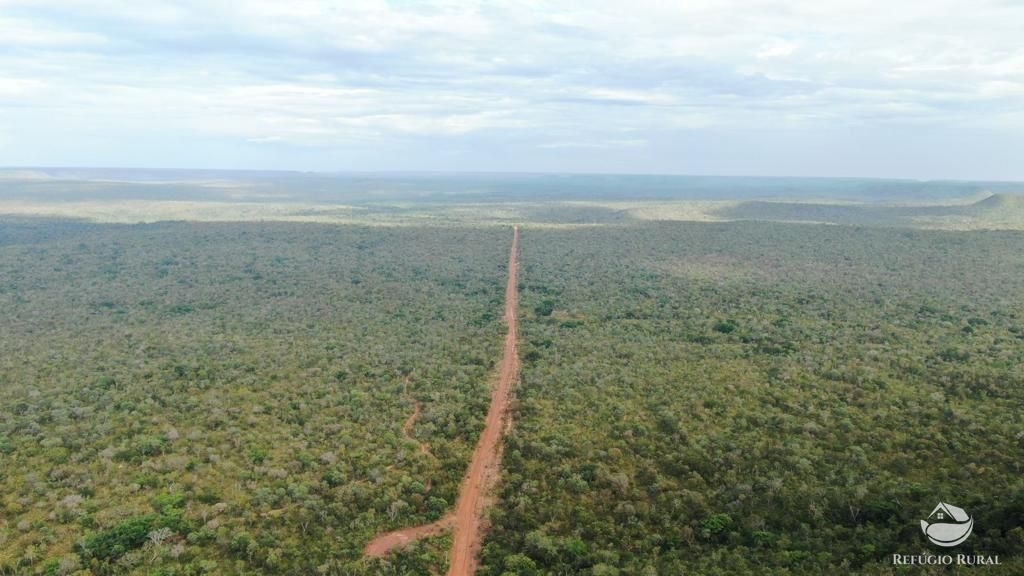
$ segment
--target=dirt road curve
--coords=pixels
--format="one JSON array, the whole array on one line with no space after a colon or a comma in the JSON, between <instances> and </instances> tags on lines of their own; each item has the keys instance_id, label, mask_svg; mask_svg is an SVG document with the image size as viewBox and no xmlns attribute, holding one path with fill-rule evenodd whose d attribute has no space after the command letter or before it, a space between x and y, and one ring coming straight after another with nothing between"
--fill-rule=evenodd
<instances>
[{"instance_id":1,"label":"dirt road curve","mask_svg":"<svg viewBox=\"0 0 1024 576\"><path fill-rule=\"evenodd\" d=\"M514 227L508 266L504 319L507 325L507 330L502 361L486 418L485 427L478 441L469 467L461 485L454 513L432 524L403 529L378 536L366 546L364 552L367 556L382 557L391 551L418 539L443 533L450 527L454 528L453 546L450 552L448 576L469 576L475 573L483 534L487 497L497 481L501 457L501 436L504 430L511 396L511 389L518 377L520 367L517 350L518 328L517 320L518 296L517 263L519 234L518 227Z\"/></svg>"},{"instance_id":2,"label":"dirt road curve","mask_svg":"<svg viewBox=\"0 0 1024 576\"><path fill-rule=\"evenodd\" d=\"M454 522L454 516L450 514L434 523L394 531L377 536L364 549L364 556L381 558L387 556L392 550L401 548L419 539L442 534L451 528Z\"/></svg>"}]
</instances>

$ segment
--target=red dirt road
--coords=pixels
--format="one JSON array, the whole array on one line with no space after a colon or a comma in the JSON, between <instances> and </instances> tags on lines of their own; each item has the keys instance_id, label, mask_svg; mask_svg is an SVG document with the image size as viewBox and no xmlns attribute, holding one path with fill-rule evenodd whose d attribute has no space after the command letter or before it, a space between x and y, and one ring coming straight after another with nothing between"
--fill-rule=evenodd
<instances>
[{"instance_id":1,"label":"red dirt road","mask_svg":"<svg viewBox=\"0 0 1024 576\"><path fill-rule=\"evenodd\" d=\"M463 480L456 506L454 539L449 558L448 576L469 576L475 573L483 535L484 514L487 502L486 497L497 481L501 462L501 438L510 401L511 389L518 378L520 366L517 351L518 329L517 315L518 303L517 259L519 234L518 227L514 227L512 244L508 264L504 319L507 325L502 362L497 382L492 392L492 396L483 431L475 449L469 469Z\"/></svg>"},{"instance_id":2,"label":"red dirt road","mask_svg":"<svg viewBox=\"0 0 1024 576\"><path fill-rule=\"evenodd\" d=\"M493 389L484 429L475 448L471 462L461 486L454 513L432 524L399 530L378 536L365 547L365 556L384 557L392 550L406 545L418 539L443 533L450 527L454 527L453 545L449 555L448 576L470 576L475 573L484 530L484 514L488 503L487 496L495 485L500 471L501 453L501 437L505 428L512 387L518 379L520 366L517 352L518 326L517 318L518 300L517 262L519 235L518 227L514 227L508 266L504 318L507 328L502 361L496 383Z\"/></svg>"}]
</instances>

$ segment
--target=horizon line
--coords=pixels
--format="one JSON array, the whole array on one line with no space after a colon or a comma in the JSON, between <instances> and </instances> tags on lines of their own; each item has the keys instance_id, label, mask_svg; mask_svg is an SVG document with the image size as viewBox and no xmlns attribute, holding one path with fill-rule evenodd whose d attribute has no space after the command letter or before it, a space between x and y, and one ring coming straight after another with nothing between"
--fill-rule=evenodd
<instances>
[{"instance_id":1,"label":"horizon line","mask_svg":"<svg viewBox=\"0 0 1024 576\"><path fill-rule=\"evenodd\" d=\"M77 165L0 165L0 172L20 170L72 170L95 171L112 170L146 172L185 172L240 173L337 176L353 175L366 176L484 176L609 177L654 177L736 179L768 179L839 180L863 180L929 183L979 183L1024 184L1024 179L1020 180L978 178L920 178L905 176L823 175L784 175L692 173L652 172L587 172L455 170L311 170L280 168L228 168Z\"/></svg>"}]
</instances>

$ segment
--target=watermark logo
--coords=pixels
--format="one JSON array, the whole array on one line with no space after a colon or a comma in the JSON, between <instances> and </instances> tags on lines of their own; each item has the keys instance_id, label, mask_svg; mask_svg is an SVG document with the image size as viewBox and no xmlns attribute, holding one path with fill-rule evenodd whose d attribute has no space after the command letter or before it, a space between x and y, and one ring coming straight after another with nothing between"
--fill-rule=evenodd
<instances>
[{"instance_id":1,"label":"watermark logo","mask_svg":"<svg viewBox=\"0 0 1024 576\"><path fill-rule=\"evenodd\" d=\"M971 535L974 525L973 517L962 509L947 503L940 502L926 520L921 520L921 529L929 541L938 546L951 547L961 544ZM892 554L893 565L916 566L946 566L950 565L971 566L1001 565L998 555L968 554L938 554L926 552L918 555Z\"/></svg>"},{"instance_id":2,"label":"watermark logo","mask_svg":"<svg viewBox=\"0 0 1024 576\"><path fill-rule=\"evenodd\" d=\"M951 547L961 544L969 537L973 529L973 518L962 509L947 503L940 502L928 517L928 521L921 519L921 528L929 541L938 546Z\"/></svg>"}]
</instances>

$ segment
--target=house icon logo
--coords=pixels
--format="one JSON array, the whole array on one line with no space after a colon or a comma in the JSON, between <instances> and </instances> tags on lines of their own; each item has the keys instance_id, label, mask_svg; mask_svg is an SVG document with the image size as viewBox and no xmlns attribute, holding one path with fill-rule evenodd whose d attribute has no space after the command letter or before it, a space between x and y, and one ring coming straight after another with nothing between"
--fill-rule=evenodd
<instances>
[{"instance_id":1,"label":"house icon logo","mask_svg":"<svg viewBox=\"0 0 1024 576\"><path fill-rule=\"evenodd\" d=\"M969 537L973 529L973 519L961 508L945 503L940 502L928 517L928 521L922 520L921 525L922 530L930 542L938 546L949 547L959 545Z\"/></svg>"}]
</instances>

